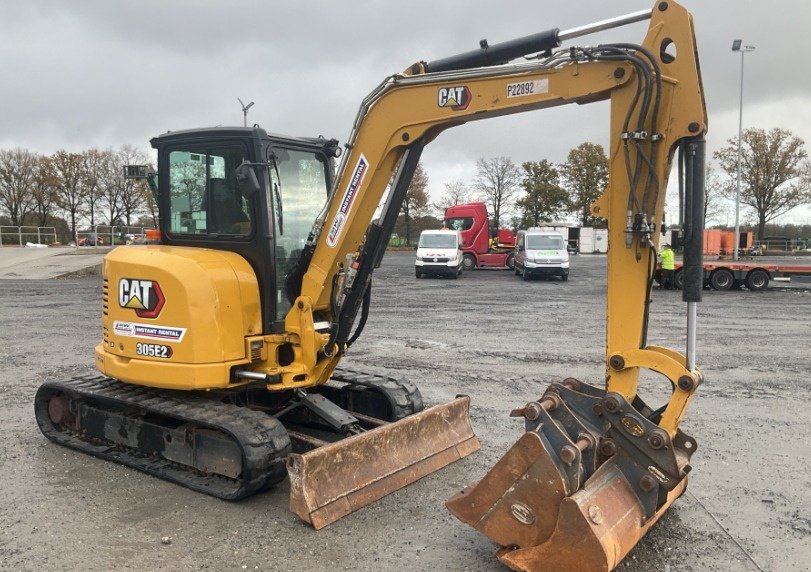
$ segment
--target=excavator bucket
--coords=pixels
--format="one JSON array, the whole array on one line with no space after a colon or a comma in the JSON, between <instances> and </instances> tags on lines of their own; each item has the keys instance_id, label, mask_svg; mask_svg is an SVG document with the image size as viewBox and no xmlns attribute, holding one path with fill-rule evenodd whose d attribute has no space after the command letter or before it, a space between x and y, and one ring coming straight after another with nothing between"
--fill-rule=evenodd
<instances>
[{"instance_id":1,"label":"excavator bucket","mask_svg":"<svg viewBox=\"0 0 811 572\"><path fill-rule=\"evenodd\" d=\"M366 432L318 448L302 454L290 454L287 465L290 482L290 506L292 511L315 528L319 529L368 504L478 450L480 445L470 423L469 414L470 398L465 396Z\"/></svg>"},{"instance_id":2,"label":"excavator bucket","mask_svg":"<svg viewBox=\"0 0 811 572\"><path fill-rule=\"evenodd\" d=\"M513 412L511 416L524 416L527 431L495 466L477 483L447 501L450 512L500 545L497 555L500 561L514 570L525 571L547 570L588 572L613 570L686 488L689 456L695 449L695 441L679 431L672 440L647 417L656 415L637 398L632 404L617 394L608 393L572 379L562 385L554 384L541 399Z\"/></svg>"}]
</instances>

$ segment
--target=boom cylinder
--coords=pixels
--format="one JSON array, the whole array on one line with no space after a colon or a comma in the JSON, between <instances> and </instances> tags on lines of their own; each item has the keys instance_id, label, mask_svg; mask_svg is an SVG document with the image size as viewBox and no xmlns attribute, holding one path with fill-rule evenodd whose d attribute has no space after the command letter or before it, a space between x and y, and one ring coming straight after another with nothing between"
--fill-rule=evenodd
<instances>
[{"instance_id":1,"label":"boom cylinder","mask_svg":"<svg viewBox=\"0 0 811 572\"><path fill-rule=\"evenodd\" d=\"M430 62L424 65L426 72L441 72L503 64L520 57L557 48L566 40L648 19L651 17L651 10L648 9L574 28L562 32L556 28L489 46L486 40L480 41L480 50L474 50Z\"/></svg>"}]
</instances>

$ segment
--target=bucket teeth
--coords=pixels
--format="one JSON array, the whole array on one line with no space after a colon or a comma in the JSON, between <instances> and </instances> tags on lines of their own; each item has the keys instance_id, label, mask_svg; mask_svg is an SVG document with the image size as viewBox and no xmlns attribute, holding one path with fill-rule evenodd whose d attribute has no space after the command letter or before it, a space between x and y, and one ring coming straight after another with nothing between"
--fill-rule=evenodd
<instances>
[{"instance_id":1,"label":"bucket teeth","mask_svg":"<svg viewBox=\"0 0 811 572\"><path fill-rule=\"evenodd\" d=\"M401 420L302 454L290 454L287 463L291 491L290 506L292 511L315 528L319 529L352 512L433 472L478 450L481 446L471 427L469 416L470 397L460 397L451 402L430 408Z\"/></svg>"}]
</instances>

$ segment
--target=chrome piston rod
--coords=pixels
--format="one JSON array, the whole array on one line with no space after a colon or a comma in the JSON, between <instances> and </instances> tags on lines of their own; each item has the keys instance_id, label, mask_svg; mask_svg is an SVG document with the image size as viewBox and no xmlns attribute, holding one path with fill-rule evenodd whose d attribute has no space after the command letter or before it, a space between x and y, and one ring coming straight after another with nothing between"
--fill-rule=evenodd
<instances>
[{"instance_id":1,"label":"chrome piston rod","mask_svg":"<svg viewBox=\"0 0 811 572\"><path fill-rule=\"evenodd\" d=\"M652 14L652 9L645 9L622 16L612 18L562 31L558 33L558 38L560 42L590 34L650 19Z\"/></svg>"},{"instance_id":2,"label":"chrome piston rod","mask_svg":"<svg viewBox=\"0 0 811 572\"><path fill-rule=\"evenodd\" d=\"M696 366L697 312L697 302L687 302L687 329L686 352L686 369L690 371L694 371Z\"/></svg>"}]
</instances>

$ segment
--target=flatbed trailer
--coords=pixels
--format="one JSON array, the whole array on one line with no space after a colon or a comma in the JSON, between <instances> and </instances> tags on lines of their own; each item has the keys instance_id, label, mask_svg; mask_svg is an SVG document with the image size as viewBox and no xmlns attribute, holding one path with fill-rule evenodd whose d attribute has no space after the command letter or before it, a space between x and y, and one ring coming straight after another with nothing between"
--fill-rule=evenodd
<instances>
[{"instance_id":1,"label":"flatbed trailer","mask_svg":"<svg viewBox=\"0 0 811 572\"><path fill-rule=\"evenodd\" d=\"M766 289L772 279L780 275L781 266L777 264L754 262L712 261L703 263L704 286L719 290L737 289L744 286L753 291L761 291ZM673 282L675 288L681 289L683 282L682 265L681 261L676 261L675 266ZM657 283L661 284L661 269L658 265L654 277ZM811 273L811 266L806 266L805 270Z\"/></svg>"}]
</instances>

